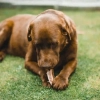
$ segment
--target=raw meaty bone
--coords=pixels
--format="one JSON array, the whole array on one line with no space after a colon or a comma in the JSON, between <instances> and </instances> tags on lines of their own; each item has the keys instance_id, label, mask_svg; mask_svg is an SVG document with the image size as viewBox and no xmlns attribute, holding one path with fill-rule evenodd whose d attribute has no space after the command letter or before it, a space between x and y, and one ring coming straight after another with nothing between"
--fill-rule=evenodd
<instances>
[{"instance_id":1,"label":"raw meaty bone","mask_svg":"<svg viewBox=\"0 0 100 100\"><path fill-rule=\"evenodd\" d=\"M47 71L47 76L50 84L52 85L52 84L54 77L54 71L55 70L51 69Z\"/></svg>"}]
</instances>

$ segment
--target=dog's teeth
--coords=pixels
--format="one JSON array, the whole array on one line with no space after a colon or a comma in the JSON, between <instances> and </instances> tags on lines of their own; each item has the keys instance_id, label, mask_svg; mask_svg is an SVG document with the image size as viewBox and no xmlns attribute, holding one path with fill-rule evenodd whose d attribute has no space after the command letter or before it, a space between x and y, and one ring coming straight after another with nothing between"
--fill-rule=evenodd
<instances>
[{"instance_id":1,"label":"dog's teeth","mask_svg":"<svg viewBox=\"0 0 100 100\"><path fill-rule=\"evenodd\" d=\"M54 76L54 71L55 70L51 69L47 71L47 76L50 84L52 85L53 80Z\"/></svg>"}]
</instances>

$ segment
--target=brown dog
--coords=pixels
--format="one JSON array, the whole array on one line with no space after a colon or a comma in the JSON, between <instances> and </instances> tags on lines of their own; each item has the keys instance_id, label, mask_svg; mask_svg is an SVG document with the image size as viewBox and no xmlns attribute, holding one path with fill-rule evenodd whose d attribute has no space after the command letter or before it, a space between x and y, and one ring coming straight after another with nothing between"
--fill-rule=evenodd
<instances>
[{"instance_id":1,"label":"brown dog","mask_svg":"<svg viewBox=\"0 0 100 100\"><path fill-rule=\"evenodd\" d=\"M51 10L47 10L37 16L29 15L19 15L9 18L5 20L0 23L0 61L2 61L5 56L6 53L22 57L25 57L25 67L29 70L39 75L42 81L43 85L48 86L50 86L47 76L46 71L50 69L55 69L61 68L61 70L59 74L55 77L52 83L52 87L55 89L60 90L65 89L68 85L68 81L69 77L76 68L77 62L77 37L76 30L74 24L70 18L61 12L60 11L49 9Z\"/></svg>"}]
</instances>

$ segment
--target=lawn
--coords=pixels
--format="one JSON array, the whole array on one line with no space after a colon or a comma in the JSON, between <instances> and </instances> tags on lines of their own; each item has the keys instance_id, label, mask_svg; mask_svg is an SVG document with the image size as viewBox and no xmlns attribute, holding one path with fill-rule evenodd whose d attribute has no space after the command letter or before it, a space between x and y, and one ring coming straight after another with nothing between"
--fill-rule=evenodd
<instances>
[{"instance_id":1,"label":"lawn","mask_svg":"<svg viewBox=\"0 0 100 100\"><path fill-rule=\"evenodd\" d=\"M75 72L71 77L69 86L66 90L60 91L53 90L52 88L47 88L42 86L40 78L36 75L31 73L24 68L24 59L19 57L15 57L13 56L7 55L4 61L0 63L0 100L100 100L100 11L93 11L73 10L63 10L64 13L71 17L74 21L77 27L78 33L82 33L80 34L78 34L78 63L77 68ZM1 9L0 7L0 21L6 18L16 14L30 13L31 14L38 14L44 10L46 9L25 8L5 8Z\"/></svg>"}]
</instances>

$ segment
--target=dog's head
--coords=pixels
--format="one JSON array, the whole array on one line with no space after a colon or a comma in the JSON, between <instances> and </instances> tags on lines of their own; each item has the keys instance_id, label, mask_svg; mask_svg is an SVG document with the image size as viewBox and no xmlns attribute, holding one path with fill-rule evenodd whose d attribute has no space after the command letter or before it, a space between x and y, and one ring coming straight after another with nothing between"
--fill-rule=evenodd
<instances>
[{"instance_id":1,"label":"dog's head","mask_svg":"<svg viewBox=\"0 0 100 100\"><path fill-rule=\"evenodd\" d=\"M28 34L27 36L29 41L33 41L32 42L36 49L37 54L37 58L38 64L40 67L49 68L53 68L58 64L61 51L67 46L65 45L68 45L70 41L71 41L75 38L74 35L76 32L75 26L74 25L71 19L65 15L62 12L54 10L49 9L51 10L47 10L36 17L35 19L31 24L29 28Z\"/></svg>"}]
</instances>

